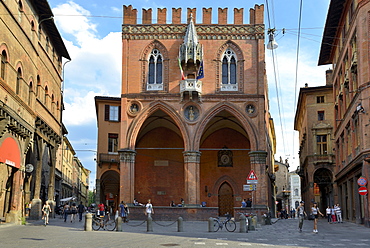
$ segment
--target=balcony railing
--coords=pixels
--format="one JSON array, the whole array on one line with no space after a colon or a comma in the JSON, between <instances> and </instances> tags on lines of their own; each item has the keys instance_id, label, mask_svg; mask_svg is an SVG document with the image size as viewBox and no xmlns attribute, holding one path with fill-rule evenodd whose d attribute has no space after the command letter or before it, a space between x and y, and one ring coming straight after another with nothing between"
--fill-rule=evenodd
<instances>
[{"instance_id":1,"label":"balcony railing","mask_svg":"<svg viewBox=\"0 0 370 248\"><path fill-rule=\"evenodd\" d=\"M238 91L238 85L236 84L221 84L221 91Z\"/></svg>"},{"instance_id":2,"label":"balcony railing","mask_svg":"<svg viewBox=\"0 0 370 248\"><path fill-rule=\"evenodd\" d=\"M198 93L199 97L202 93L202 82L196 79L186 79L180 81L180 93L183 99L184 93L185 92L189 92L190 99L192 96L192 92L194 92Z\"/></svg>"},{"instance_id":3,"label":"balcony railing","mask_svg":"<svg viewBox=\"0 0 370 248\"><path fill-rule=\"evenodd\" d=\"M102 162L107 163L105 162L112 163L119 163L120 161L119 154L104 153L100 153L99 156L99 162Z\"/></svg>"}]
</instances>

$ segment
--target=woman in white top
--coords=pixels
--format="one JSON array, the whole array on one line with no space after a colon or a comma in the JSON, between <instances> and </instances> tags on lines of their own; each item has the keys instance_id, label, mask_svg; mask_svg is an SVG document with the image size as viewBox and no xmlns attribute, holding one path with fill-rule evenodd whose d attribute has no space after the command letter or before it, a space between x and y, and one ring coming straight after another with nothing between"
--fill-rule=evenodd
<instances>
[{"instance_id":1,"label":"woman in white top","mask_svg":"<svg viewBox=\"0 0 370 248\"><path fill-rule=\"evenodd\" d=\"M332 220L331 217L331 209L329 205L326 210L327 219L330 224Z\"/></svg>"},{"instance_id":2,"label":"woman in white top","mask_svg":"<svg viewBox=\"0 0 370 248\"><path fill-rule=\"evenodd\" d=\"M154 213L153 207L151 203L151 199L148 199L148 203L146 205L146 212L145 212L148 217L151 217L151 214L155 214Z\"/></svg>"},{"instance_id":3,"label":"woman in white top","mask_svg":"<svg viewBox=\"0 0 370 248\"><path fill-rule=\"evenodd\" d=\"M311 212L314 216L314 227L313 231L314 233L318 233L317 227L318 215L320 214L322 216L324 215L322 214L317 206L317 205L316 201L313 205L312 209L311 207Z\"/></svg>"}]
</instances>

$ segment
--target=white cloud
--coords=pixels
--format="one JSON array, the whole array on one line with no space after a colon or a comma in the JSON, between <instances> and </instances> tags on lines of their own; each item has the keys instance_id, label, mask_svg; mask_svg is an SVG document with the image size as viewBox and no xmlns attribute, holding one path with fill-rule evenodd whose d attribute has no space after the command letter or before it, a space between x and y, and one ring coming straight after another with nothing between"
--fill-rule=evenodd
<instances>
[{"instance_id":1,"label":"white cloud","mask_svg":"<svg viewBox=\"0 0 370 248\"><path fill-rule=\"evenodd\" d=\"M65 125L87 125L95 123L96 118L95 111L94 96L99 95L119 96L121 83L121 33L117 32L110 32L107 36L100 38L96 35L96 26L86 15L90 15L90 12L84 9L79 5L71 1L67 3L62 4L53 9L56 19L57 25L64 37L68 37L64 40L72 61L64 66L64 98L65 110L63 114L63 121Z\"/></svg>"},{"instance_id":2,"label":"white cloud","mask_svg":"<svg viewBox=\"0 0 370 248\"><path fill-rule=\"evenodd\" d=\"M79 45L85 40L90 38L94 38L97 31L95 24L91 23L87 16L91 15L89 11L84 9L79 5L71 1L67 2L69 3L62 4L53 9L53 12L55 16L55 19L61 32L73 35L76 39Z\"/></svg>"},{"instance_id":3,"label":"white cloud","mask_svg":"<svg viewBox=\"0 0 370 248\"><path fill-rule=\"evenodd\" d=\"M65 111L63 111L63 122L66 126L73 125L78 125L95 123L96 121L95 111L94 96L96 96L96 93L91 91L85 95L81 96L78 91L67 90L65 93L69 95L69 98L73 100L69 103L65 102Z\"/></svg>"},{"instance_id":4,"label":"white cloud","mask_svg":"<svg viewBox=\"0 0 370 248\"><path fill-rule=\"evenodd\" d=\"M116 12L121 14L122 12L122 10L116 7L111 7L112 11Z\"/></svg>"}]
</instances>

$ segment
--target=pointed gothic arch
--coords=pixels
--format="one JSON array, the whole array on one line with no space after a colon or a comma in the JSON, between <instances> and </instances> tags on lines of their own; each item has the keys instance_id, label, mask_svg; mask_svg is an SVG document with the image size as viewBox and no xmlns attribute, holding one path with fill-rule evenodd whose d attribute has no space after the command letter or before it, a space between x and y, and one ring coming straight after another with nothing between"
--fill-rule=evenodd
<instances>
[{"instance_id":1,"label":"pointed gothic arch","mask_svg":"<svg viewBox=\"0 0 370 248\"><path fill-rule=\"evenodd\" d=\"M195 135L192 149L196 149L199 148L202 136L208 123L219 113L222 111L226 111L233 115L239 122L248 135L250 140L251 150L259 150L259 142L258 137L257 128L242 112L238 111L238 108L232 104L227 102L222 102L212 108L206 113L204 114L204 118L200 120L200 124L195 132L197 134Z\"/></svg>"},{"instance_id":2,"label":"pointed gothic arch","mask_svg":"<svg viewBox=\"0 0 370 248\"><path fill-rule=\"evenodd\" d=\"M190 147L189 142L189 136L188 131L184 123L178 113L171 106L166 103L162 101L156 101L149 109L144 109L142 113L131 123L128 129L127 142L126 146L131 149L135 149L135 144L140 131L144 123L147 119L149 117L154 113L159 110L161 110L169 116L174 122L177 127L178 127L184 142L184 148L186 151Z\"/></svg>"}]
</instances>

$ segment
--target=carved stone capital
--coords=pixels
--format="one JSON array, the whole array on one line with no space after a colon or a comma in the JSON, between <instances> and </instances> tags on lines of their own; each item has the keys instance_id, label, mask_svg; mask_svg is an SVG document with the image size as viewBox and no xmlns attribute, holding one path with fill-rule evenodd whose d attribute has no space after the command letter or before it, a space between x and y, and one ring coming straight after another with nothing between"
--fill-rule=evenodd
<instances>
[{"instance_id":1,"label":"carved stone capital","mask_svg":"<svg viewBox=\"0 0 370 248\"><path fill-rule=\"evenodd\" d=\"M122 149L118 151L120 155L120 162L129 163L134 163L135 161L136 151L127 149Z\"/></svg>"},{"instance_id":2,"label":"carved stone capital","mask_svg":"<svg viewBox=\"0 0 370 248\"><path fill-rule=\"evenodd\" d=\"M267 152L265 151L253 151L249 152L249 153L251 164L266 164Z\"/></svg>"},{"instance_id":3,"label":"carved stone capital","mask_svg":"<svg viewBox=\"0 0 370 248\"><path fill-rule=\"evenodd\" d=\"M187 163L200 163L200 160L201 152L195 151L185 151L183 152L184 156L184 162Z\"/></svg>"}]
</instances>

